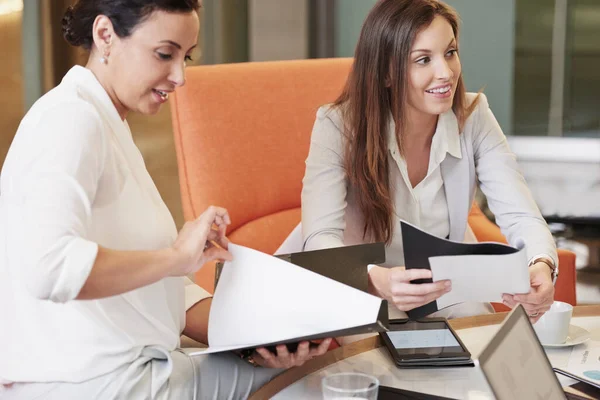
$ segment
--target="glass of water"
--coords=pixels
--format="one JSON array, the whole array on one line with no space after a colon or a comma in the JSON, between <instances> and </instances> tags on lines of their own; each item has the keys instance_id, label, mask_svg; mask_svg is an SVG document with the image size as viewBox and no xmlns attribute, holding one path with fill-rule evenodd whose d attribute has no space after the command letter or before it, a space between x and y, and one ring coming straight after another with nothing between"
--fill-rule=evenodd
<instances>
[{"instance_id":1,"label":"glass of water","mask_svg":"<svg viewBox=\"0 0 600 400\"><path fill-rule=\"evenodd\" d=\"M323 377L322 384L323 400L329 400L357 399L366 400L377 400L379 382L377 378L366 374L350 372L351 373L339 373Z\"/></svg>"}]
</instances>

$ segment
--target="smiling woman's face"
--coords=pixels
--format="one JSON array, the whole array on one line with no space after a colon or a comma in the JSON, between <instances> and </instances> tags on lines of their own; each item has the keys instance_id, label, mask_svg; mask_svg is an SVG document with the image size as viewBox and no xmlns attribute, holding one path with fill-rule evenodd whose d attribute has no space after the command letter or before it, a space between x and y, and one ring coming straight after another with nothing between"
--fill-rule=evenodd
<instances>
[{"instance_id":1,"label":"smiling woman's face","mask_svg":"<svg viewBox=\"0 0 600 400\"><path fill-rule=\"evenodd\" d=\"M451 109L455 92L461 73L461 64L458 56L456 39L451 26L445 18L437 16L428 27L418 33L412 46L408 61L408 100L409 112L415 112L433 115L439 115Z\"/></svg>"},{"instance_id":2,"label":"smiling woman's face","mask_svg":"<svg viewBox=\"0 0 600 400\"><path fill-rule=\"evenodd\" d=\"M103 73L109 86L108 91L119 112L135 111L146 115L158 113L161 105L168 100L169 93L185 83L185 64L190 58L192 50L196 47L199 30L199 19L196 12L180 13L173 13L162 11L156 11L136 27L130 36L123 38L116 38L110 42L110 52L107 64L102 66L106 69ZM98 51L102 55L102 48Z\"/></svg>"}]
</instances>

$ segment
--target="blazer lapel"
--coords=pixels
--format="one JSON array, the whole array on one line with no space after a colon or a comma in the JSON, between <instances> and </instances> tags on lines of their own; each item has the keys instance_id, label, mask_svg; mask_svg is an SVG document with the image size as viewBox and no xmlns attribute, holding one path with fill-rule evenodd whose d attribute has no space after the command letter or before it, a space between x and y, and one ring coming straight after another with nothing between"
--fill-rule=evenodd
<instances>
[{"instance_id":1,"label":"blazer lapel","mask_svg":"<svg viewBox=\"0 0 600 400\"><path fill-rule=\"evenodd\" d=\"M470 186L468 157L464 156L468 154L465 144L464 135L461 135L460 140L463 158L457 158L449 154L445 158L440 165L449 212L450 228L450 240L462 242L464 238L466 229L468 214L470 209L469 198L469 191Z\"/></svg>"}]
</instances>

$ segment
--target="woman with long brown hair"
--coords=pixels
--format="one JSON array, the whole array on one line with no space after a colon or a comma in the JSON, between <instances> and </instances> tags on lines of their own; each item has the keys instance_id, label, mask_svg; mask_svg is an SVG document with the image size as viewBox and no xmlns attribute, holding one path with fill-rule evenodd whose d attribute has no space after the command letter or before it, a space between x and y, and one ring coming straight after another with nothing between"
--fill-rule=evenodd
<instances>
[{"instance_id":1,"label":"woman with long brown hair","mask_svg":"<svg viewBox=\"0 0 600 400\"><path fill-rule=\"evenodd\" d=\"M397 310L406 311L431 302L452 289L449 280L413 285L412 280L432 278L430 270L405 270L399 221L405 220L436 236L463 242L474 237L466 222L477 184L482 188L499 225L511 244L525 243L530 261L531 290L529 294L504 296L504 302L511 307L521 302L534 322L552 305L554 293L553 280L556 276L557 254L553 239L520 173L514 156L483 94L465 93L458 50L459 18L455 10L439 0L380 0L365 19L357 45L353 65L344 90L335 103L319 109L313 131L302 191L302 226L305 251L309 250L379 241L386 242L386 265L370 268L369 279L372 292L388 300ZM442 314L448 317L492 311L489 303L466 307L452 306Z\"/></svg>"}]
</instances>

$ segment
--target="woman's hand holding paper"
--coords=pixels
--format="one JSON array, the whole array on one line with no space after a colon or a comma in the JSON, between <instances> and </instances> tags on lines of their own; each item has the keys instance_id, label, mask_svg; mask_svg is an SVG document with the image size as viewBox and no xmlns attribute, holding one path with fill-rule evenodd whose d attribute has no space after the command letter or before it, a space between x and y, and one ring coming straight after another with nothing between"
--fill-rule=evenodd
<instances>
[{"instance_id":1,"label":"woman's hand holding paper","mask_svg":"<svg viewBox=\"0 0 600 400\"><path fill-rule=\"evenodd\" d=\"M395 305L400 311L408 311L426 304L430 303L451 290L451 283L448 279L430 283L415 284L410 281L422 279L431 279L432 275L431 271L427 269L408 269L402 266L393 268L375 267L371 268L369 275L370 292L385 299L390 303Z\"/></svg>"},{"instance_id":2,"label":"woman's hand holding paper","mask_svg":"<svg viewBox=\"0 0 600 400\"><path fill-rule=\"evenodd\" d=\"M503 295L503 303L512 309L518 304L522 304L524 308L529 316L532 323L537 322L550 308L554 300L554 294L555 290L552 279L552 272L548 267L548 265L542 262L538 262L529 268L531 289L529 294L518 294L514 295L506 294Z\"/></svg>"},{"instance_id":3,"label":"woman's hand holding paper","mask_svg":"<svg viewBox=\"0 0 600 400\"><path fill-rule=\"evenodd\" d=\"M210 206L206 211L199 216L196 220L187 222L181 230L172 248L176 255L176 261L170 276L184 276L196 271L206 262L216 259L231 260L233 256L227 251L228 245L228 240L225 235L227 226L232 222L226 209L214 206Z\"/></svg>"}]
</instances>

